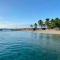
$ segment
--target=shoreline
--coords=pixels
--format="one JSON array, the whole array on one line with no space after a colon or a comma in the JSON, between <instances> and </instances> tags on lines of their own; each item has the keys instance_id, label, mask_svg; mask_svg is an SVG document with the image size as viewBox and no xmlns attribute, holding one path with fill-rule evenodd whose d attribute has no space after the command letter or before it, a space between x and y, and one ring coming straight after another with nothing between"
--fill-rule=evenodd
<instances>
[{"instance_id":1,"label":"shoreline","mask_svg":"<svg viewBox=\"0 0 60 60\"><path fill-rule=\"evenodd\" d=\"M50 34L60 34L60 31L56 30L42 30L40 31L35 31L38 33Z\"/></svg>"},{"instance_id":2,"label":"shoreline","mask_svg":"<svg viewBox=\"0 0 60 60\"><path fill-rule=\"evenodd\" d=\"M23 31L30 32L38 33L49 34L60 34L60 30L55 30L52 29L48 30L35 30L37 31L29 30L25 30Z\"/></svg>"},{"instance_id":3,"label":"shoreline","mask_svg":"<svg viewBox=\"0 0 60 60\"><path fill-rule=\"evenodd\" d=\"M25 31L23 32L29 32L38 33L49 34L59 34L60 36L60 30L48 29L46 30L34 30L36 31L32 30L15 30L18 32L19 31L23 31L21 32ZM7 31L6 29L5 31Z\"/></svg>"}]
</instances>

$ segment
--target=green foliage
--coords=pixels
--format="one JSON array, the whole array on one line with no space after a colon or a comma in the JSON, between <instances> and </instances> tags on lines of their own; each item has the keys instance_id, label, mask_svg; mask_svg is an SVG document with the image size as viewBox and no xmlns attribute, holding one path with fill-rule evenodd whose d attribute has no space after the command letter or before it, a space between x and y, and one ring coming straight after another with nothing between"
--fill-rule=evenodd
<instances>
[{"instance_id":1,"label":"green foliage","mask_svg":"<svg viewBox=\"0 0 60 60\"><path fill-rule=\"evenodd\" d=\"M50 19L52 20L46 19L45 24L46 24L48 28L52 29L57 27L60 28L60 19L58 18L54 18L56 19Z\"/></svg>"},{"instance_id":2,"label":"green foliage","mask_svg":"<svg viewBox=\"0 0 60 60\"><path fill-rule=\"evenodd\" d=\"M50 21L48 17L45 22L45 26L46 24L49 29L50 27Z\"/></svg>"},{"instance_id":3,"label":"green foliage","mask_svg":"<svg viewBox=\"0 0 60 60\"><path fill-rule=\"evenodd\" d=\"M55 22L56 27L60 28L60 19L58 17L57 19L56 17Z\"/></svg>"},{"instance_id":4,"label":"green foliage","mask_svg":"<svg viewBox=\"0 0 60 60\"><path fill-rule=\"evenodd\" d=\"M55 28L56 27L55 22L54 18L53 20L52 18L50 22L51 29Z\"/></svg>"},{"instance_id":5,"label":"green foliage","mask_svg":"<svg viewBox=\"0 0 60 60\"><path fill-rule=\"evenodd\" d=\"M32 24L29 26L33 28L33 25Z\"/></svg>"},{"instance_id":6,"label":"green foliage","mask_svg":"<svg viewBox=\"0 0 60 60\"><path fill-rule=\"evenodd\" d=\"M37 23L35 23L34 26L35 29L37 29Z\"/></svg>"},{"instance_id":7,"label":"green foliage","mask_svg":"<svg viewBox=\"0 0 60 60\"><path fill-rule=\"evenodd\" d=\"M43 25L43 21L41 20L38 21L39 26L42 26Z\"/></svg>"},{"instance_id":8,"label":"green foliage","mask_svg":"<svg viewBox=\"0 0 60 60\"><path fill-rule=\"evenodd\" d=\"M43 20L39 20L38 23L40 27L41 25L41 27L46 25L48 28L48 29L59 28L60 30L60 19L59 18L51 19L48 18L44 21L46 22L41 21ZM37 29L37 23L35 23L34 26L35 29ZM33 25L30 26L33 27ZM44 23L45 23L46 24L42 24Z\"/></svg>"}]
</instances>

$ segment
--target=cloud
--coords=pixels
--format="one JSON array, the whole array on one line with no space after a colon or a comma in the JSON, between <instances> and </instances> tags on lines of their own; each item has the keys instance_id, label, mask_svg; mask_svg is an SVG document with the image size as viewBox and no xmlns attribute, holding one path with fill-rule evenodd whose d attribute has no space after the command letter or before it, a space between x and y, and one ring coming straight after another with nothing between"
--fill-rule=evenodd
<instances>
[{"instance_id":1,"label":"cloud","mask_svg":"<svg viewBox=\"0 0 60 60\"><path fill-rule=\"evenodd\" d=\"M15 25L7 24L0 23L0 28L15 28Z\"/></svg>"},{"instance_id":2,"label":"cloud","mask_svg":"<svg viewBox=\"0 0 60 60\"><path fill-rule=\"evenodd\" d=\"M24 25L12 24L4 24L6 23L2 24L4 23L0 23L0 28L27 28L31 26L29 25Z\"/></svg>"},{"instance_id":3,"label":"cloud","mask_svg":"<svg viewBox=\"0 0 60 60\"><path fill-rule=\"evenodd\" d=\"M8 17L4 17L0 16L0 28L20 28L29 27L31 25L28 25L22 22L17 22L17 18L16 20L11 19L13 18ZM13 20L13 21L12 22L12 20ZM18 19L18 21L19 21L19 20Z\"/></svg>"}]
</instances>

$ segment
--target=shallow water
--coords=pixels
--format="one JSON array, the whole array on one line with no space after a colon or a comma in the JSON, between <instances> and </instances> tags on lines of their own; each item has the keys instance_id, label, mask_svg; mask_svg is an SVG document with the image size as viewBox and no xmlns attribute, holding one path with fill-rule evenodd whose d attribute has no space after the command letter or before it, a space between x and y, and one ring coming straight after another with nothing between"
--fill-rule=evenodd
<instances>
[{"instance_id":1,"label":"shallow water","mask_svg":"<svg viewBox=\"0 0 60 60\"><path fill-rule=\"evenodd\" d=\"M30 32L0 32L0 60L60 60L60 35L53 35L49 34L51 35L47 34L43 34Z\"/></svg>"}]
</instances>

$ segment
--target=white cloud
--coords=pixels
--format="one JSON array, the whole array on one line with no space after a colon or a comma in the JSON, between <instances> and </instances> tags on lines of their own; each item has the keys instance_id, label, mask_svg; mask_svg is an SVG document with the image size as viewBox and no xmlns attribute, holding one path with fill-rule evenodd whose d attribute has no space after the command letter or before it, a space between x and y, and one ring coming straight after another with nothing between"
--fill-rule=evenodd
<instances>
[{"instance_id":1,"label":"white cloud","mask_svg":"<svg viewBox=\"0 0 60 60\"><path fill-rule=\"evenodd\" d=\"M22 28L27 27L27 28L31 26L21 22L16 22L12 21L12 22L9 20L10 18L7 20L6 21L6 17L4 17L0 16L0 28ZM25 24L25 25L24 26L24 24Z\"/></svg>"},{"instance_id":2,"label":"white cloud","mask_svg":"<svg viewBox=\"0 0 60 60\"><path fill-rule=\"evenodd\" d=\"M31 26L29 25L23 25L11 24L0 24L0 28L27 28Z\"/></svg>"}]
</instances>

